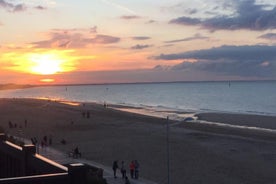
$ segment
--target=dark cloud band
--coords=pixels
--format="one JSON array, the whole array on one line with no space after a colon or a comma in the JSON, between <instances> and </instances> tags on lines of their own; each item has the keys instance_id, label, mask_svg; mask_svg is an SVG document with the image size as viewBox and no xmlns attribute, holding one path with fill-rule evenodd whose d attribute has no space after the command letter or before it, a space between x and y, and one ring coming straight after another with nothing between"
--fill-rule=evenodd
<instances>
[{"instance_id":1,"label":"dark cloud band","mask_svg":"<svg viewBox=\"0 0 276 184\"><path fill-rule=\"evenodd\" d=\"M222 59L233 60L269 60L276 59L276 46L265 46L261 45L249 46L229 46L225 45L227 46L215 47L215 48L199 50L187 52L172 54L162 54L153 58L158 59L169 60L184 59L195 59L216 60Z\"/></svg>"},{"instance_id":2,"label":"dark cloud band","mask_svg":"<svg viewBox=\"0 0 276 184\"><path fill-rule=\"evenodd\" d=\"M233 15L228 15L220 16L222 15L217 15L211 18L204 19L200 18L194 18L186 16L179 17L171 20L169 23L174 24L196 26L213 31L218 30L238 30L240 29L259 30L276 29L276 5L270 10L264 9L268 7L265 5L257 5L255 0L233 0L231 1L234 5L235 11L234 17Z\"/></svg>"},{"instance_id":3,"label":"dark cloud band","mask_svg":"<svg viewBox=\"0 0 276 184\"><path fill-rule=\"evenodd\" d=\"M223 74L226 75L231 75L251 77L276 77L276 46L268 46L257 45L253 46L223 46L215 48L187 52L174 54L162 54L154 58L168 60L183 59L183 62L174 66L169 69L173 70L194 71L200 72L201 71L210 72L219 75ZM188 62L189 58L194 60L197 62Z\"/></svg>"}]
</instances>

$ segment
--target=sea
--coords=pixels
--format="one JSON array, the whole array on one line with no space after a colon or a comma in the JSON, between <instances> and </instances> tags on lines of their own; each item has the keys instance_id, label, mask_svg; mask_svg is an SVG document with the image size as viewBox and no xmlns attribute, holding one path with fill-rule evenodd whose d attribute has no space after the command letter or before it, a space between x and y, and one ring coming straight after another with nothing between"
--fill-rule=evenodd
<instances>
[{"instance_id":1,"label":"sea","mask_svg":"<svg viewBox=\"0 0 276 184\"><path fill-rule=\"evenodd\" d=\"M276 116L276 81L221 81L219 82L181 82L157 83L114 84L78 85L52 86L45 86L22 89L4 90L0 90L0 98L40 98L64 101L71 101L84 103L89 102L94 102L102 104L111 104L117 106L123 110L128 111L134 111L140 113L156 116L171 116L175 118L184 118L198 112L216 112L239 113Z\"/></svg>"}]
</instances>

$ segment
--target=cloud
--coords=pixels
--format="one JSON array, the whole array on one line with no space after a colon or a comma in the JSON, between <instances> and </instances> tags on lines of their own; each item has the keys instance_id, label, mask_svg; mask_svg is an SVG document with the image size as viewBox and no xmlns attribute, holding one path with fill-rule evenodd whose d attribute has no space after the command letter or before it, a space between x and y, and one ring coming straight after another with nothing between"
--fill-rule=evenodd
<instances>
[{"instance_id":1,"label":"cloud","mask_svg":"<svg viewBox=\"0 0 276 184\"><path fill-rule=\"evenodd\" d=\"M0 8L2 8L9 12L19 12L23 11L27 9L25 5L26 4L20 3L22 4L15 4L14 2L10 2L9 0L9 2L4 0L0 0Z\"/></svg>"},{"instance_id":2,"label":"cloud","mask_svg":"<svg viewBox=\"0 0 276 184\"><path fill-rule=\"evenodd\" d=\"M271 61L271 62L266 61L260 62L262 61L223 61L225 62L219 61L206 60L204 61L199 60L196 62L184 62L180 64L176 65L171 68L171 70L192 71L201 71L213 73L219 75L223 74L224 75L232 76L249 77L268 77L266 78L276 77L276 63Z\"/></svg>"},{"instance_id":3,"label":"cloud","mask_svg":"<svg viewBox=\"0 0 276 184\"><path fill-rule=\"evenodd\" d=\"M46 10L47 8L43 6L40 5L33 7L38 10Z\"/></svg>"},{"instance_id":4,"label":"cloud","mask_svg":"<svg viewBox=\"0 0 276 184\"><path fill-rule=\"evenodd\" d=\"M149 24L156 23L158 21L152 20L150 20L145 23Z\"/></svg>"},{"instance_id":5,"label":"cloud","mask_svg":"<svg viewBox=\"0 0 276 184\"><path fill-rule=\"evenodd\" d=\"M199 34L195 34L194 36L182 39L173 40L165 41L165 43L170 43L183 42L187 41L200 40L208 39L210 37L206 37Z\"/></svg>"},{"instance_id":6,"label":"cloud","mask_svg":"<svg viewBox=\"0 0 276 184\"><path fill-rule=\"evenodd\" d=\"M189 9L186 10L187 13L191 15L194 14L195 14L199 11L198 10L194 8L194 9L189 8Z\"/></svg>"},{"instance_id":7,"label":"cloud","mask_svg":"<svg viewBox=\"0 0 276 184\"><path fill-rule=\"evenodd\" d=\"M90 28L90 33L97 33L97 26L95 26L93 27Z\"/></svg>"},{"instance_id":8,"label":"cloud","mask_svg":"<svg viewBox=\"0 0 276 184\"><path fill-rule=\"evenodd\" d=\"M133 19L139 19L142 17L135 15L126 15L122 16L119 18L128 20Z\"/></svg>"},{"instance_id":9,"label":"cloud","mask_svg":"<svg viewBox=\"0 0 276 184\"><path fill-rule=\"evenodd\" d=\"M71 29L69 30L58 30L60 31L55 30L55 31L50 33L50 39L30 43L35 46L33 47L40 48L83 48L88 46L92 44L109 44L116 43L120 41L120 39L121 38L112 36L100 34L94 35L92 38L90 35L86 35L77 31L71 31L76 29Z\"/></svg>"},{"instance_id":10,"label":"cloud","mask_svg":"<svg viewBox=\"0 0 276 184\"><path fill-rule=\"evenodd\" d=\"M231 60L271 60L276 59L276 46L265 46L261 45L247 46L248 45L242 46L232 46L224 45L226 46L216 47L209 49L198 50L174 54L162 54L159 56L154 57L157 59L171 60L180 59L195 59L214 60L224 59Z\"/></svg>"},{"instance_id":11,"label":"cloud","mask_svg":"<svg viewBox=\"0 0 276 184\"><path fill-rule=\"evenodd\" d=\"M210 72L218 74L255 77L276 77L276 46L266 46L257 45L253 46L223 46L209 49L192 51L183 53L173 54L162 54L154 58L159 59L171 60L176 59L182 59L185 61L180 64L171 67L171 70L181 70L185 71L189 70ZM187 62L192 59L197 61L195 62Z\"/></svg>"},{"instance_id":12,"label":"cloud","mask_svg":"<svg viewBox=\"0 0 276 184\"><path fill-rule=\"evenodd\" d=\"M179 17L171 20L169 23L174 24L189 25L196 26L213 31L218 30L237 30L242 29L255 30L259 30L276 29L276 8L275 4L271 10L266 8L272 6L266 5L256 4L256 0L231 0L226 6L232 6L234 9L234 14L224 15L222 16L217 14L213 17L209 18L198 18L186 16Z\"/></svg>"},{"instance_id":13,"label":"cloud","mask_svg":"<svg viewBox=\"0 0 276 184\"><path fill-rule=\"evenodd\" d=\"M275 41L276 39L276 33L266 33L268 34L264 34L258 37L259 38L271 40Z\"/></svg>"},{"instance_id":14,"label":"cloud","mask_svg":"<svg viewBox=\"0 0 276 184\"><path fill-rule=\"evenodd\" d=\"M175 45L176 44L166 44L164 45L160 47L171 47Z\"/></svg>"},{"instance_id":15,"label":"cloud","mask_svg":"<svg viewBox=\"0 0 276 184\"><path fill-rule=\"evenodd\" d=\"M169 23L179 24L186 25L198 25L202 23L203 22L199 19L197 18L183 17L185 16L177 18L176 19L172 19Z\"/></svg>"},{"instance_id":16,"label":"cloud","mask_svg":"<svg viewBox=\"0 0 276 184\"><path fill-rule=\"evenodd\" d=\"M145 36L136 36L131 38L134 40L146 40L151 39L151 37Z\"/></svg>"},{"instance_id":17,"label":"cloud","mask_svg":"<svg viewBox=\"0 0 276 184\"><path fill-rule=\"evenodd\" d=\"M136 45L131 47L131 49L139 50L147 48L152 47L152 45L142 45L138 44Z\"/></svg>"},{"instance_id":18,"label":"cloud","mask_svg":"<svg viewBox=\"0 0 276 184\"><path fill-rule=\"evenodd\" d=\"M116 43L120 41L120 38L107 35L97 35L96 37L88 39L85 39L89 42L87 43L98 44L107 44Z\"/></svg>"},{"instance_id":19,"label":"cloud","mask_svg":"<svg viewBox=\"0 0 276 184\"><path fill-rule=\"evenodd\" d=\"M17 4L19 5L15 5L13 9L13 12L21 12L25 10L26 10L26 6L23 4Z\"/></svg>"}]
</instances>

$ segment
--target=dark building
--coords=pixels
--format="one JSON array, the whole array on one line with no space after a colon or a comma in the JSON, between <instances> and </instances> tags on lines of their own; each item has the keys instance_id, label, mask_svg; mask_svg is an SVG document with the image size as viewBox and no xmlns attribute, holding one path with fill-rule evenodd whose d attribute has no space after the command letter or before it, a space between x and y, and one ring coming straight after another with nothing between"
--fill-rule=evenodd
<instances>
[{"instance_id":1,"label":"dark building","mask_svg":"<svg viewBox=\"0 0 276 184\"><path fill-rule=\"evenodd\" d=\"M0 133L0 184L86 184L90 184L105 183L102 177L103 170L99 168L94 167L84 164L80 163L74 164L61 165L36 153L36 149L34 145L27 145L19 146L7 140L6 135Z\"/></svg>"}]
</instances>

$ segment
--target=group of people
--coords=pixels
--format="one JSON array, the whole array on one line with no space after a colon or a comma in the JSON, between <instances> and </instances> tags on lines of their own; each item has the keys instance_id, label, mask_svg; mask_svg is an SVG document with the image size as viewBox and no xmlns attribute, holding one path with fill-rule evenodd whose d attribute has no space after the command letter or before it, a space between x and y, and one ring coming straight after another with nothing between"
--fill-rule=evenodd
<instances>
[{"instance_id":1,"label":"group of people","mask_svg":"<svg viewBox=\"0 0 276 184\"><path fill-rule=\"evenodd\" d=\"M46 136L42 136L44 137L42 138L40 143L41 147L42 148L43 148L49 145L52 145L52 139L50 136L49 138L45 135ZM38 146L39 144L37 139L35 138L37 137L32 137L31 140L32 144Z\"/></svg>"},{"instance_id":2,"label":"group of people","mask_svg":"<svg viewBox=\"0 0 276 184\"><path fill-rule=\"evenodd\" d=\"M18 128L17 127L17 123L13 123L10 121L9 120L8 125L10 129L14 128ZM26 129L27 125L27 121L25 118L24 122L24 126ZM18 126L20 129L23 128L21 124Z\"/></svg>"},{"instance_id":3,"label":"group of people","mask_svg":"<svg viewBox=\"0 0 276 184\"><path fill-rule=\"evenodd\" d=\"M128 177L126 175L126 169L125 162L123 161L121 161L121 167L119 167L118 162L116 159L113 163L112 170L113 168L114 178L117 178L117 170L120 169L122 176L123 179L125 179L125 184L129 184L130 183ZM131 161L129 165L130 177L133 179L138 179L139 175L139 168L140 166L138 161L136 160L132 160L134 161Z\"/></svg>"},{"instance_id":4,"label":"group of people","mask_svg":"<svg viewBox=\"0 0 276 184\"><path fill-rule=\"evenodd\" d=\"M82 117L85 118L89 119L90 117L90 111L86 110L88 111L83 111L82 113Z\"/></svg>"}]
</instances>

